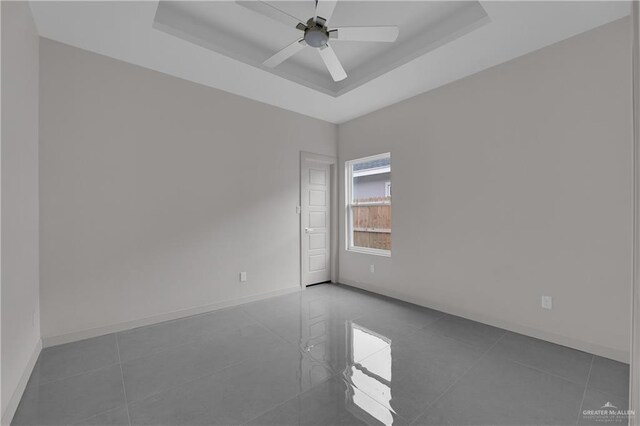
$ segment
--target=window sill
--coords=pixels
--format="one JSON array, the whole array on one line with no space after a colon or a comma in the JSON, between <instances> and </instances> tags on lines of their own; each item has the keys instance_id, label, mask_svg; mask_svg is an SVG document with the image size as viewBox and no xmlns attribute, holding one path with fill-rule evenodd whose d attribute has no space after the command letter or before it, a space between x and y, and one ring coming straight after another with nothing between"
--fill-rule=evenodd
<instances>
[{"instance_id":1,"label":"window sill","mask_svg":"<svg viewBox=\"0 0 640 426\"><path fill-rule=\"evenodd\" d=\"M358 247L352 246L354 247L347 247L346 249L347 251L356 253L387 257L391 257L391 251L389 250L376 249L370 248Z\"/></svg>"}]
</instances>

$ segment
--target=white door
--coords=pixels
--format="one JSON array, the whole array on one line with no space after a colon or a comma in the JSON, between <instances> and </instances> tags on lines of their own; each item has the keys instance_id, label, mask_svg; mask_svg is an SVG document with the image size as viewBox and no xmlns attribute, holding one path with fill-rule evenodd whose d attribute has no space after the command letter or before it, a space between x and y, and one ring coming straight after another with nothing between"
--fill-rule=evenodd
<instances>
[{"instance_id":1,"label":"white door","mask_svg":"<svg viewBox=\"0 0 640 426\"><path fill-rule=\"evenodd\" d=\"M303 157L301 167L301 216L302 250L302 280L304 286L330 281L331 277L330 211L331 165L323 162L311 160Z\"/></svg>"}]
</instances>

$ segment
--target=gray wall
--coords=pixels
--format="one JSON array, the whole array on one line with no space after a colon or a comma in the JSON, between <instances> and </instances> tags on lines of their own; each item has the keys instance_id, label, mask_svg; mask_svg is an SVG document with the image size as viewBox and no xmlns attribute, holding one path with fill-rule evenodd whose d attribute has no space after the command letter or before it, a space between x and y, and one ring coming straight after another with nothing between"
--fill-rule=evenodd
<instances>
[{"instance_id":1,"label":"gray wall","mask_svg":"<svg viewBox=\"0 0 640 426\"><path fill-rule=\"evenodd\" d=\"M39 290L38 217L38 59L39 39L27 2L13 2L1 1L1 20L2 88L1 107L2 111L1 206L1 390L3 425L11 418L24 388L23 373L29 374L29 366L40 339L38 296Z\"/></svg>"},{"instance_id":2,"label":"gray wall","mask_svg":"<svg viewBox=\"0 0 640 426\"><path fill-rule=\"evenodd\" d=\"M41 86L41 279L42 333L47 338L130 322L281 290L298 288L300 282L299 221L295 206L299 203L299 156L301 150L336 156L337 126L47 40L41 40ZM248 283L239 283L238 272L248 271Z\"/></svg>"},{"instance_id":3,"label":"gray wall","mask_svg":"<svg viewBox=\"0 0 640 426\"><path fill-rule=\"evenodd\" d=\"M342 281L622 360L628 357L629 291L631 272L631 178L629 41L627 21L619 21L340 126L340 161L391 151L394 165L394 245L391 259L340 251L340 275ZM298 178L299 150L336 154L335 126L43 39L41 46L41 297L44 337L51 337L102 328L183 310L297 287L299 281ZM540 309L541 294L554 296L554 311ZM249 282L238 284L238 271L248 271ZM369 264L376 263L375 275L369 272Z\"/></svg>"},{"instance_id":4,"label":"gray wall","mask_svg":"<svg viewBox=\"0 0 640 426\"><path fill-rule=\"evenodd\" d=\"M632 172L630 46L629 22L623 19L339 126L339 162L390 151L393 159L393 250L390 259L349 252L340 247L340 281L621 360L628 360L632 258ZM554 297L553 311L540 309L541 295ZM375 264L375 275L368 272L371 263Z\"/></svg>"}]
</instances>

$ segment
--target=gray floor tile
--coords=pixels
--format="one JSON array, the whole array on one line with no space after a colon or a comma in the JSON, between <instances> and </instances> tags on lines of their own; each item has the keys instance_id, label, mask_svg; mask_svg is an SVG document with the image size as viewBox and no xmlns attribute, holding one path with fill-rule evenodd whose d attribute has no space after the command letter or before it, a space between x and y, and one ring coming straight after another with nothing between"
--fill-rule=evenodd
<instances>
[{"instance_id":1,"label":"gray floor tile","mask_svg":"<svg viewBox=\"0 0 640 426\"><path fill-rule=\"evenodd\" d=\"M318 333L319 324L324 324L344 322L356 316L352 310L343 307L327 298L322 297L303 301L295 308L277 305L267 308L263 305L251 305L242 308L259 322L289 342L298 345L304 345L311 338Z\"/></svg>"},{"instance_id":2,"label":"gray floor tile","mask_svg":"<svg viewBox=\"0 0 640 426\"><path fill-rule=\"evenodd\" d=\"M279 338L270 333L261 326L252 324L241 328L231 329L219 329L209 335L213 340L177 346L149 356L135 359L122 364L127 398L129 402L139 400L161 391L215 372L231 365L267 352L286 343Z\"/></svg>"},{"instance_id":3,"label":"gray floor tile","mask_svg":"<svg viewBox=\"0 0 640 426\"><path fill-rule=\"evenodd\" d=\"M629 391L629 365L602 357L594 356L593 363L589 380L588 387L606 394L620 396L628 399Z\"/></svg>"},{"instance_id":4,"label":"gray floor tile","mask_svg":"<svg viewBox=\"0 0 640 426\"><path fill-rule=\"evenodd\" d=\"M458 341L429 331L420 330L410 335L394 339L388 348L379 351L351 365L344 375L353 385L380 403L407 420L411 421L424 411L425 407L434 401L479 360L483 352Z\"/></svg>"},{"instance_id":5,"label":"gray floor tile","mask_svg":"<svg viewBox=\"0 0 640 426\"><path fill-rule=\"evenodd\" d=\"M103 412L125 405L124 391L120 366L116 364L102 369L55 381L39 386L28 385L13 421L13 425L57 425L70 424Z\"/></svg>"},{"instance_id":6,"label":"gray floor tile","mask_svg":"<svg viewBox=\"0 0 640 426\"><path fill-rule=\"evenodd\" d=\"M79 426L129 426L129 421L126 407L123 406L106 412L101 413L88 419L85 419L73 424Z\"/></svg>"},{"instance_id":7,"label":"gray floor tile","mask_svg":"<svg viewBox=\"0 0 640 426\"><path fill-rule=\"evenodd\" d=\"M593 356L587 353L541 340L515 333L507 332L505 336L492 348L491 355L498 356L503 356L522 363L581 384L586 384Z\"/></svg>"},{"instance_id":8,"label":"gray floor tile","mask_svg":"<svg viewBox=\"0 0 640 426\"><path fill-rule=\"evenodd\" d=\"M378 309L381 316L397 321L401 321L418 328L421 328L433 322L438 319L442 318L446 314L436 310L392 299L389 299L384 301Z\"/></svg>"},{"instance_id":9,"label":"gray floor tile","mask_svg":"<svg viewBox=\"0 0 640 426\"><path fill-rule=\"evenodd\" d=\"M210 340L219 329L231 329L254 323L240 308L233 308L166 322L122 332L117 335L120 353L122 362L149 355L168 348L190 343Z\"/></svg>"},{"instance_id":10,"label":"gray floor tile","mask_svg":"<svg viewBox=\"0 0 640 426\"><path fill-rule=\"evenodd\" d=\"M361 290L338 285L332 287L337 287L338 291L334 293L332 301L341 308L342 312L351 319L354 319L371 313L377 311L381 304L394 300L389 298Z\"/></svg>"},{"instance_id":11,"label":"gray floor tile","mask_svg":"<svg viewBox=\"0 0 640 426\"><path fill-rule=\"evenodd\" d=\"M448 315L441 319L430 324L427 328L450 337L477 348L481 350L487 350L501 337L505 334L505 330L460 317Z\"/></svg>"},{"instance_id":12,"label":"gray floor tile","mask_svg":"<svg viewBox=\"0 0 640 426\"><path fill-rule=\"evenodd\" d=\"M340 285L323 285L233 308L119 333L43 350L14 419L14 424L47 425L127 425L130 417L132 425L151 425L268 424L401 424L413 420L415 424L557 424L590 424L594 419L580 414L584 395L584 410L601 409L607 402L624 409L628 392L628 365L595 356L585 393L585 373L593 356L486 325ZM130 403L126 411L124 382ZM118 364L118 344L123 365Z\"/></svg>"},{"instance_id":13,"label":"gray floor tile","mask_svg":"<svg viewBox=\"0 0 640 426\"><path fill-rule=\"evenodd\" d=\"M406 424L404 420L388 409L379 404L358 389L338 378L334 378L265 413L248 423L253 426L320 425L373 425L382 424L387 425Z\"/></svg>"},{"instance_id":14,"label":"gray floor tile","mask_svg":"<svg viewBox=\"0 0 640 426\"><path fill-rule=\"evenodd\" d=\"M115 334L102 336L43 349L34 368L31 379L36 384L44 384L51 381L94 370L118 363L118 355Z\"/></svg>"},{"instance_id":15,"label":"gray floor tile","mask_svg":"<svg viewBox=\"0 0 640 426\"><path fill-rule=\"evenodd\" d=\"M366 324L380 332L386 335L411 333L416 329L422 328L433 323L445 315L441 312L430 309L425 307L421 307L398 301L393 302L387 301L378 305L374 311L370 311L358 319L361 323Z\"/></svg>"},{"instance_id":16,"label":"gray floor tile","mask_svg":"<svg viewBox=\"0 0 640 426\"><path fill-rule=\"evenodd\" d=\"M316 361L304 356L298 349L288 346L282 346L277 350L270 354L229 367L213 375L207 376L190 382L129 406L132 425L187 424L197 425L222 424L237 424L245 422L268 410L325 381L331 376L331 372Z\"/></svg>"},{"instance_id":17,"label":"gray floor tile","mask_svg":"<svg viewBox=\"0 0 640 426\"><path fill-rule=\"evenodd\" d=\"M300 346L302 350L331 368L336 373L340 373L354 361L358 361L389 345L389 339L372 331L362 327L358 324L359 320L344 320L324 319L308 325L308 337L305 337ZM362 338L357 340L359 336L365 336L364 343Z\"/></svg>"},{"instance_id":18,"label":"gray floor tile","mask_svg":"<svg viewBox=\"0 0 640 426\"><path fill-rule=\"evenodd\" d=\"M302 294L308 292L313 292L314 296L306 296L306 299L322 298L324 293L319 293L314 287L311 289L266 299L242 305L240 308L244 311L257 316L266 315L271 315L280 311L299 311L304 304Z\"/></svg>"},{"instance_id":19,"label":"gray floor tile","mask_svg":"<svg viewBox=\"0 0 640 426\"><path fill-rule=\"evenodd\" d=\"M584 386L550 375L501 357L495 358L485 357L469 372L420 417L416 420L415 424L434 425L448 424L467 425L489 424L495 425L575 425L578 419L578 415L584 391Z\"/></svg>"},{"instance_id":20,"label":"gray floor tile","mask_svg":"<svg viewBox=\"0 0 640 426\"><path fill-rule=\"evenodd\" d=\"M301 292L243 305L242 309L262 324L292 343L301 344L309 337L308 326L320 321L333 320L350 320L376 310L383 300L379 297L375 297L368 293L360 291L353 291L340 286L331 284L331 285L312 286Z\"/></svg>"},{"instance_id":21,"label":"gray floor tile","mask_svg":"<svg viewBox=\"0 0 640 426\"><path fill-rule=\"evenodd\" d=\"M334 312L340 312L340 300L352 296L347 294L348 292L335 285L321 285L309 287L302 291L250 303L243 305L242 309L251 314L259 317L264 315L271 316L280 312L285 312L289 313L294 311L308 318L312 318ZM345 310L345 316L349 316L347 312Z\"/></svg>"},{"instance_id":22,"label":"gray floor tile","mask_svg":"<svg viewBox=\"0 0 640 426\"><path fill-rule=\"evenodd\" d=\"M628 398L624 398L619 396L608 395L592 389L587 389L580 414L579 425L628 425L628 417L625 412L628 408Z\"/></svg>"}]
</instances>

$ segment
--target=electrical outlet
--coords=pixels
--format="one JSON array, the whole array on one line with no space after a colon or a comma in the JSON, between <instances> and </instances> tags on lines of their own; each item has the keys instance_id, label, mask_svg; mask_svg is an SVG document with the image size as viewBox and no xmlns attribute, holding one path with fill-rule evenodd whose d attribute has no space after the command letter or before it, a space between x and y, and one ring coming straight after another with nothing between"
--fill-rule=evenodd
<instances>
[{"instance_id":1,"label":"electrical outlet","mask_svg":"<svg viewBox=\"0 0 640 426\"><path fill-rule=\"evenodd\" d=\"M247 280L247 272L240 272L240 282L246 282Z\"/></svg>"},{"instance_id":2,"label":"electrical outlet","mask_svg":"<svg viewBox=\"0 0 640 426\"><path fill-rule=\"evenodd\" d=\"M542 308L550 310L552 309L552 297L550 296L542 296L541 300L541 304Z\"/></svg>"},{"instance_id":3,"label":"electrical outlet","mask_svg":"<svg viewBox=\"0 0 640 426\"><path fill-rule=\"evenodd\" d=\"M301 206L296 206L296 212L297 214L301 214Z\"/></svg>"},{"instance_id":4,"label":"electrical outlet","mask_svg":"<svg viewBox=\"0 0 640 426\"><path fill-rule=\"evenodd\" d=\"M370 271L371 273L375 273L375 266L376 265L372 264L370 266Z\"/></svg>"}]
</instances>

